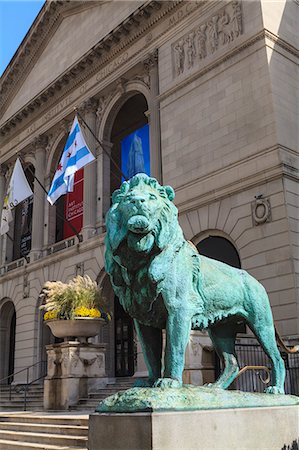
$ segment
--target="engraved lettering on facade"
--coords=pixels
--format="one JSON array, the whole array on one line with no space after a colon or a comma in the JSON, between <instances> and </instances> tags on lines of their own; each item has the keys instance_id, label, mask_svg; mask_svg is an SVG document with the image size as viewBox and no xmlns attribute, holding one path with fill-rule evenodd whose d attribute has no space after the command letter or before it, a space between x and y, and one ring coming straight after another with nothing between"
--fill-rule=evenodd
<instances>
[{"instance_id":1,"label":"engraved lettering on facade","mask_svg":"<svg viewBox=\"0 0 299 450\"><path fill-rule=\"evenodd\" d=\"M174 76L178 76L197 65L208 56L215 53L218 49L238 38L243 32L243 25L241 1L234 1L227 4L220 10L190 32L172 44L172 50L173 70ZM182 18L180 14L183 10L181 10L170 19L170 24L174 25L178 20ZM187 10L185 7L185 13Z\"/></svg>"},{"instance_id":2,"label":"engraved lettering on facade","mask_svg":"<svg viewBox=\"0 0 299 450\"><path fill-rule=\"evenodd\" d=\"M96 77L96 81L100 81L104 78L109 75L115 70L128 59L129 55L128 56L128 52L125 52L112 62L105 67L98 73Z\"/></svg>"},{"instance_id":3,"label":"engraved lettering on facade","mask_svg":"<svg viewBox=\"0 0 299 450\"><path fill-rule=\"evenodd\" d=\"M172 16L170 17L169 22L169 27L171 27L176 24L191 12L199 6L202 2L200 1L193 1L191 2L187 2L186 5Z\"/></svg>"}]
</instances>

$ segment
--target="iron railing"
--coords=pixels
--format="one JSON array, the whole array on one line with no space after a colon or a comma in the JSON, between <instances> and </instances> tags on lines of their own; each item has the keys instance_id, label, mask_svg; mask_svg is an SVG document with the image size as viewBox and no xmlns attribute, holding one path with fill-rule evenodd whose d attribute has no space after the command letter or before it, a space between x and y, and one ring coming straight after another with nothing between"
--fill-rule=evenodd
<instances>
[{"instance_id":1,"label":"iron railing","mask_svg":"<svg viewBox=\"0 0 299 450\"><path fill-rule=\"evenodd\" d=\"M265 389L265 384L271 383L271 364L270 360L259 344L243 344L239 343L235 346L240 368L244 368L248 365L250 370L244 370L232 385L231 388L249 392L263 392ZM299 395L299 353L289 354L282 352L281 353L285 363L286 371L285 390L286 394ZM221 363L216 364L216 378L221 371Z\"/></svg>"},{"instance_id":2,"label":"iron railing","mask_svg":"<svg viewBox=\"0 0 299 450\"><path fill-rule=\"evenodd\" d=\"M9 386L9 402L12 398L12 393L13 391L19 394L24 393L23 402L23 410L26 411L27 407L28 395L30 387L31 386L38 381L44 378L47 374L47 361L40 361L25 368L15 372L1 379L0 380L0 386ZM15 378L15 376L20 374L25 372L25 377L26 381L21 383L11 383ZM33 374L38 366L40 375L34 378Z\"/></svg>"}]
</instances>

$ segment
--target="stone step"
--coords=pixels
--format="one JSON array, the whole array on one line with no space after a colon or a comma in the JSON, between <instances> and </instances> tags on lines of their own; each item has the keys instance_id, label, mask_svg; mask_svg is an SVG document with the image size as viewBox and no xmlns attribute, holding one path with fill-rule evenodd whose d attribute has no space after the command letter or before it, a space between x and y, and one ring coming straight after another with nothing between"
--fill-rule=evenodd
<instances>
[{"instance_id":1,"label":"stone step","mask_svg":"<svg viewBox=\"0 0 299 450\"><path fill-rule=\"evenodd\" d=\"M29 413L24 412L20 413L14 413L0 414L0 426L2 422L17 422L28 423L51 424L58 426L62 425L79 426L88 427L88 421L89 419L87 414L73 414L65 413L67 414L59 413Z\"/></svg>"},{"instance_id":2,"label":"stone step","mask_svg":"<svg viewBox=\"0 0 299 450\"><path fill-rule=\"evenodd\" d=\"M21 422L16 422L8 421L6 422L0 422L0 430L5 430L21 432L25 432L46 433L50 434L52 433L61 435L78 436L80 433L80 436L88 436L88 426L84 426L66 425L59 424L59 426L52 424L29 423Z\"/></svg>"},{"instance_id":3,"label":"stone step","mask_svg":"<svg viewBox=\"0 0 299 450\"><path fill-rule=\"evenodd\" d=\"M88 450L86 446L82 447L69 447L53 445L49 444L31 443L13 441L5 440L1 440L0 438L0 450Z\"/></svg>"},{"instance_id":4,"label":"stone step","mask_svg":"<svg viewBox=\"0 0 299 450\"><path fill-rule=\"evenodd\" d=\"M43 444L47 444L51 441L51 445L55 445L69 447L77 447L82 448L87 447L87 436L74 436L62 435L50 433L46 433L26 432L3 430L0 429L0 442L4 440L10 441L14 441L30 443Z\"/></svg>"}]
</instances>

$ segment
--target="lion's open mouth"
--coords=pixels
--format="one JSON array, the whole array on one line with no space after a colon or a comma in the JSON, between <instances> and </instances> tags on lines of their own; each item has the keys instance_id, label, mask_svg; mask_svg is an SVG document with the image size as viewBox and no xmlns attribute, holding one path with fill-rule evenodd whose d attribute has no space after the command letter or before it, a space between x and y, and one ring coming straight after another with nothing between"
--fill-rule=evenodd
<instances>
[{"instance_id":1,"label":"lion's open mouth","mask_svg":"<svg viewBox=\"0 0 299 450\"><path fill-rule=\"evenodd\" d=\"M128 220L128 228L131 232L138 233L145 233L148 231L149 225L149 221L146 216L140 215L135 215Z\"/></svg>"}]
</instances>

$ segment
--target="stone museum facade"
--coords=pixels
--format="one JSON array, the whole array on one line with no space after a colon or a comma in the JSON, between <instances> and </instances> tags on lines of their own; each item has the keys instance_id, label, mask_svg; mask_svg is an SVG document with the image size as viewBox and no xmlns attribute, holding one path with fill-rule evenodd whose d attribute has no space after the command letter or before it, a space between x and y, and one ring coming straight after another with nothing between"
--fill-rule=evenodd
<instances>
[{"instance_id":1,"label":"stone museum facade","mask_svg":"<svg viewBox=\"0 0 299 450\"><path fill-rule=\"evenodd\" d=\"M162 183L171 185L175 190L180 223L186 236L204 254L245 269L262 283L268 292L277 329L289 343L299 338L299 192L298 103L298 3L294 0L274 2L264 0L250 1L101 1L47 1L0 79L0 200L2 205L13 166L18 154L35 195L15 208L9 233L1 237L0 266L0 379L35 363L35 377L39 376L40 364L46 357L45 346L54 342L50 332L43 324L39 295L45 280L68 281L77 274L87 274L101 285L114 319L94 341L106 344L106 366L108 378L145 375L145 368L131 320L123 311L114 295L104 268L105 215L110 205L111 193L121 184L121 176L107 154L121 167L130 170L124 151L126 139L134 135L133 148L140 148L141 130L148 134L147 171ZM81 124L86 140L97 160L76 174L74 195L63 196L52 206L47 202L45 193L33 177L33 172L48 191L74 117L76 107L99 141ZM186 354L186 380L200 383L213 377L214 369L207 335L193 332ZM66 214L82 237L81 241L60 218ZM241 329L250 342L248 330ZM22 375L16 375L15 380L22 380Z\"/></svg>"}]
</instances>

